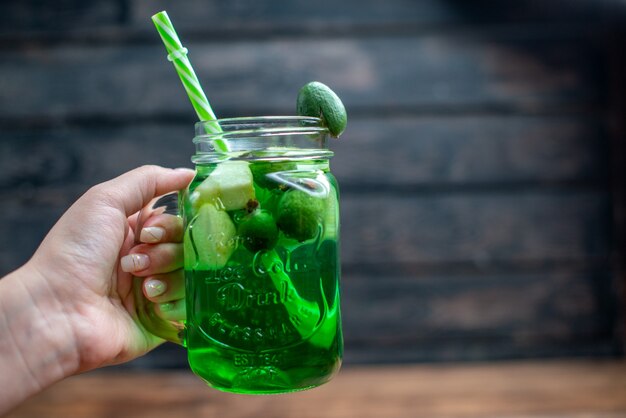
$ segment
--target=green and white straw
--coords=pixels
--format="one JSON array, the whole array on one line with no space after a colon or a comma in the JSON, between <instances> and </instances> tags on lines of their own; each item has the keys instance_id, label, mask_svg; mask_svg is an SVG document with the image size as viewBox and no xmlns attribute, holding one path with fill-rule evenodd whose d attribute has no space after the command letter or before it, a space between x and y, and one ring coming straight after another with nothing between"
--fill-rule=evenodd
<instances>
[{"instance_id":1,"label":"green and white straw","mask_svg":"<svg viewBox=\"0 0 626 418\"><path fill-rule=\"evenodd\" d=\"M166 11L162 11L152 16L152 20L168 52L167 59L172 62L194 108L198 116L201 121L213 121L217 119L202 88L187 56L188 49L184 48L178 36ZM206 124L207 133L221 133L222 130L218 122L213 124ZM228 152L228 145L222 140L217 140L213 142L217 149L222 152Z\"/></svg>"}]
</instances>

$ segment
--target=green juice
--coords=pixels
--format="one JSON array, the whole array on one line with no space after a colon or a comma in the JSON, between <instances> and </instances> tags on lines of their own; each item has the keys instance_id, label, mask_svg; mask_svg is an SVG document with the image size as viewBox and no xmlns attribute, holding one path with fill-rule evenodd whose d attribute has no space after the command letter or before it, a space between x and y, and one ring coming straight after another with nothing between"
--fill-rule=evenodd
<instances>
[{"instance_id":1,"label":"green juice","mask_svg":"<svg viewBox=\"0 0 626 418\"><path fill-rule=\"evenodd\" d=\"M341 365L342 344L339 291L339 259L338 255L339 225L337 183L328 168L328 160L297 160L281 158L272 160L230 161L196 166L198 174L183 197L185 225L184 247L187 312L185 341L192 370L213 387L232 392L257 394L288 392L315 387L331 379Z\"/></svg>"}]
</instances>

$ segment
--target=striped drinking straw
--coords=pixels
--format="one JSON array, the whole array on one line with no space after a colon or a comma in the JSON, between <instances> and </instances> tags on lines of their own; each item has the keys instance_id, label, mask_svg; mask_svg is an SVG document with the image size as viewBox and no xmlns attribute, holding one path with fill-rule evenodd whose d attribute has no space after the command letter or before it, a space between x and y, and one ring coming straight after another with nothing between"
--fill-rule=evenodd
<instances>
[{"instance_id":1,"label":"striped drinking straw","mask_svg":"<svg viewBox=\"0 0 626 418\"><path fill-rule=\"evenodd\" d=\"M202 88L187 56L188 50L182 44L176 33L171 21L166 11L162 11L152 16L152 20L168 52L167 59L172 62L194 108L198 116L201 121L213 121L217 119ZM228 152L228 146L226 142L222 140L215 140L214 145L217 150L221 152ZM218 122L213 124L206 124L207 133L221 133L222 130Z\"/></svg>"}]
</instances>

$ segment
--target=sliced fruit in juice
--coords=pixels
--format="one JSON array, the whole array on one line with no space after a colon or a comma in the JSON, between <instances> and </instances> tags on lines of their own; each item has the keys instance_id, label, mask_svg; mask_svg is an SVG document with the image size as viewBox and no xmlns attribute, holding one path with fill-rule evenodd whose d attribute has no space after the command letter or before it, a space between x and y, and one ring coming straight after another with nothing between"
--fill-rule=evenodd
<instances>
[{"instance_id":1,"label":"sliced fruit in juice","mask_svg":"<svg viewBox=\"0 0 626 418\"><path fill-rule=\"evenodd\" d=\"M237 243L235 226L226 212L218 209L211 204L205 204L199 210L197 215L191 222L187 230L188 237L184 240L185 267L197 269L218 269L225 266L230 256L236 248Z\"/></svg>"},{"instance_id":2,"label":"sliced fruit in juice","mask_svg":"<svg viewBox=\"0 0 626 418\"><path fill-rule=\"evenodd\" d=\"M215 169L193 192L191 198L193 206L197 209L207 203L215 204L227 211L237 210L244 208L249 201L255 198L255 191L253 185L253 177L248 162L242 161L226 161L218 165Z\"/></svg>"},{"instance_id":3,"label":"sliced fruit in juice","mask_svg":"<svg viewBox=\"0 0 626 418\"><path fill-rule=\"evenodd\" d=\"M326 206L322 223L323 227L323 233L324 239L337 239L338 234L338 201L337 192L334 190L330 190L329 195L327 199Z\"/></svg>"}]
</instances>

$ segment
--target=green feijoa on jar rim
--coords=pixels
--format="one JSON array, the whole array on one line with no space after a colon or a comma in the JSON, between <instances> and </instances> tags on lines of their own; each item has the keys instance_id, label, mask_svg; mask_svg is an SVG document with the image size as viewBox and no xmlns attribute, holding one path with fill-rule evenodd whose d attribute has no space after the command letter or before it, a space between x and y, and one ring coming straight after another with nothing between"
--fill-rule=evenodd
<instances>
[{"instance_id":1,"label":"green feijoa on jar rim","mask_svg":"<svg viewBox=\"0 0 626 418\"><path fill-rule=\"evenodd\" d=\"M300 89L297 100L297 113L301 116L319 117L323 120L330 133L333 137L339 137L345 129L347 124L347 113L341 100L333 90L321 82L314 81L308 83Z\"/></svg>"},{"instance_id":2,"label":"green feijoa on jar rim","mask_svg":"<svg viewBox=\"0 0 626 418\"><path fill-rule=\"evenodd\" d=\"M258 209L247 216L238 224L237 234L241 237L243 245L250 251L254 252L271 249L275 246L278 239L278 229L275 221L272 215L266 210Z\"/></svg>"}]
</instances>

